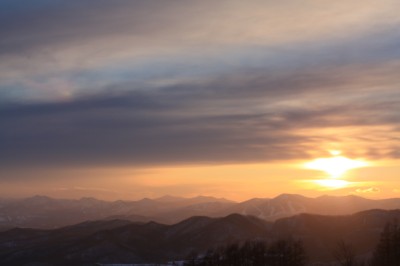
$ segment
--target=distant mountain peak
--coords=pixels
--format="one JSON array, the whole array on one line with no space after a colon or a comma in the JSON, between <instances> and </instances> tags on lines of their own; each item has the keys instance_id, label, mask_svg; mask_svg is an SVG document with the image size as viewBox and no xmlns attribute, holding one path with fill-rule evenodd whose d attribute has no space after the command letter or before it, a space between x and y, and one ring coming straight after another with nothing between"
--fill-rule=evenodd
<instances>
[{"instance_id":1,"label":"distant mountain peak","mask_svg":"<svg viewBox=\"0 0 400 266\"><path fill-rule=\"evenodd\" d=\"M102 200L99 200L93 197L83 197L79 199L79 201L88 202L98 202Z\"/></svg>"},{"instance_id":2,"label":"distant mountain peak","mask_svg":"<svg viewBox=\"0 0 400 266\"><path fill-rule=\"evenodd\" d=\"M304 199L309 197L302 196L304 195L296 194L284 193L279 195L272 199L286 199L297 198L297 199L299 198Z\"/></svg>"},{"instance_id":3,"label":"distant mountain peak","mask_svg":"<svg viewBox=\"0 0 400 266\"><path fill-rule=\"evenodd\" d=\"M194 197L191 199L197 200L218 201L230 202L234 202L234 201L223 198L219 198L211 196L200 195L195 197Z\"/></svg>"},{"instance_id":4,"label":"distant mountain peak","mask_svg":"<svg viewBox=\"0 0 400 266\"><path fill-rule=\"evenodd\" d=\"M138 201L141 202L152 202L153 200L149 198L146 197L140 200Z\"/></svg>"},{"instance_id":5,"label":"distant mountain peak","mask_svg":"<svg viewBox=\"0 0 400 266\"><path fill-rule=\"evenodd\" d=\"M34 203L46 203L56 200L47 196L41 195L36 195L28 198L25 198L24 201Z\"/></svg>"},{"instance_id":6,"label":"distant mountain peak","mask_svg":"<svg viewBox=\"0 0 400 266\"><path fill-rule=\"evenodd\" d=\"M184 200L186 198L180 197L169 195L164 195L164 196L157 198L153 199L156 201L167 202L172 202Z\"/></svg>"},{"instance_id":7,"label":"distant mountain peak","mask_svg":"<svg viewBox=\"0 0 400 266\"><path fill-rule=\"evenodd\" d=\"M49 197L44 195L34 195L34 196L26 198L27 199L53 199Z\"/></svg>"}]
</instances>

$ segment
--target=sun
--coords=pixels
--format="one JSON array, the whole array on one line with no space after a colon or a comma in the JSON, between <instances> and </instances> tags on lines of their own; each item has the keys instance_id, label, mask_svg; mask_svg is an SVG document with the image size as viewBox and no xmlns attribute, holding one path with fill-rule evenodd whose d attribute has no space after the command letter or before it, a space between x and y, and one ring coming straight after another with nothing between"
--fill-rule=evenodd
<instances>
[{"instance_id":1,"label":"sun","mask_svg":"<svg viewBox=\"0 0 400 266\"><path fill-rule=\"evenodd\" d=\"M315 180L312 182L316 184L320 187L324 187L330 189L338 189L343 188L349 186L350 182L346 181L347 180L333 179L323 179L319 180Z\"/></svg>"},{"instance_id":2,"label":"sun","mask_svg":"<svg viewBox=\"0 0 400 266\"><path fill-rule=\"evenodd\" d=\"M368 165L365 161L350 159L340 155L336 150L335 153L330 153L335 156L327 158L319 158L305 164L305 167L309 169L319 170L324 172L328 174L332 178L339 178L348 171L352 169L363 167Z\"/></svg>"}]
</instances>

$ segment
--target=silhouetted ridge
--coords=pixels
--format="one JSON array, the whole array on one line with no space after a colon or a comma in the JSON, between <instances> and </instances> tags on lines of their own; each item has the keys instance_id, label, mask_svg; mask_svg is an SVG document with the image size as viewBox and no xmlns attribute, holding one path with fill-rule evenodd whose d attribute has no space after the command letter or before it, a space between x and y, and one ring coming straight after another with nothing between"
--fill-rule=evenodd
<instances>
[{"instance_id":1,"label":"silhouetted ridge","mask_svg":"<svg viewBox=\"0 0 400 266\"><path fill-rule=\"evenodd\" d=\"M280 219L273 223L265 221L256 217L233 214L220 218L212 218L201 216L192 217L173 225L166 225L155 222L141 223L133 223L121 220L97 221L89 221L75 225L53 230L15 229L0 233L0 261L6 265L22 265L29 262L44 262L52 264L78 265L84 262L123 263L161 262L173 259L182 259L194 252L203 253L208 249L233 243L243 243L248 240L265 241L269 243L284 238L300 239L303 243L308 255L312 261L332 259L332 251L341 239L355 246L360 254L370 254L380 238L380 234L386 223L400 218L400 210L394 210L388 211L375 209L350 215L328 216L324 215L302 214Z\"/></svg>"},{"instance_id":2,"label":"silhouetted ridge","mask_svg":"<svg viewBox=\"0 0 400 266\"><path fill-rule=\"evenodd\" d=\"M308 213L324 215L347 215L370 209L400 209L400 199L372 200L353 195L345 196L323 196L316 198L311 198L295 194L282 194L274 198L256 198L238 203L221 198L217 198L206 196L201 196L190 198L185 198L166 196L156 199L145 198L137 201L120 201L108 202L88 197L77 200L65 199L54 199L44 196L36 196L20 200L2 200L0 206L0 229L18 227L25 227L50 229L78 223L90 220L105 220L118 219L144 223L154 221L164 224L174 224L193 216L224 217L234 213L254 216L268 221L272 221L302 213Z\"/></svg>"}]
</instances>

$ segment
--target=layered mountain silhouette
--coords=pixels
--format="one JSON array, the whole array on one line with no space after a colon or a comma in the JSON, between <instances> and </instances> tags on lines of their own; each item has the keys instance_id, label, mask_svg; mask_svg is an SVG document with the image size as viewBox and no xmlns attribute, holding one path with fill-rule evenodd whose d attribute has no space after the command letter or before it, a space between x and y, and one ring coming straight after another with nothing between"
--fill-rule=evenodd
<instances>
[{"instance_id":1,"label":"layered mountain silhouette","mask_svg":"<svg viewBox=\"0 0 400 266\"><path fill-rule=\"evenodd\" d=\"M302 214L269 222L256 217L233 214L220 218L214 218L199 216L193 217L172 225L167 225L154 222L142 223L119 220L109 220L86 222L75 225L52 230L30 229L13 229L0 233L0 261L5 265L94 265L94 263L132 263L161 262L182 259L194 253L203 254L210 248L251 240L271 242L279 239L292 238L301 240L311 261L332 261L332 254L338 242L342 240L353 246L359 255L370 254L377 243L381 232L386 223L400 218L400 210L387 211L383 210L370 210L346 216L329 216L306 214Z\"/></svg>"},{"instance_id":2,"label":"layered mountain silhouette","mask_svg":"<svg viewBox=\"0 0 400 266\"><path fill-rule=\"evenodd\" d=\"M166 196L156 199L144 199L137 201L115 201L111 202L99 200L92 198L84 198L77 200L55 199L44 196L36 196L29 198L17 200L0 200L0 230L9 229L15 227L22 227L48 229L52 229L83 222L89 220L119 219L140 222L146 222L153 221L165 224L173 224L193 216L223 217L235 213L245 215L251 215L268 221L272 221L302 213L329 215L345 215L370 209L400 209L400 199L373 200L355 196L346 196L342 197L324 196L313 198L305 197L300 195L284 194L271 199L263 199L257 198L238 203L224 199L200 196L193 198L185 198Z\"/></svg>"}]
</instances>

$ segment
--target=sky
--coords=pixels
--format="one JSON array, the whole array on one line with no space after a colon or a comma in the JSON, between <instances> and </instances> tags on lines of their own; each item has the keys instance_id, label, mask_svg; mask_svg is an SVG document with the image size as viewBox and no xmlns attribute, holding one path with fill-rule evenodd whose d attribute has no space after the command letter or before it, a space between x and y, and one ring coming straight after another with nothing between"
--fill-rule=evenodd
<instances>
[{"instance_id":1,"label":"sky","mask_svg":"<svg viewBox=\"0 0 400 266\"><path fill-rule=\"evenodd\" d=\"M40 194L64 198L91 196L104 199L136 199L166 195L184 196L209 195L237 200L243 200L254 197L273 197L282 193L296 193L313 197L324 194L341 195L354 194L371 198L400 197L400 4L399 0L281 0L158 1L114 0L38 0L34 1L0 0L0 197L23 197Z\"/></svg>"}]
</instances>

